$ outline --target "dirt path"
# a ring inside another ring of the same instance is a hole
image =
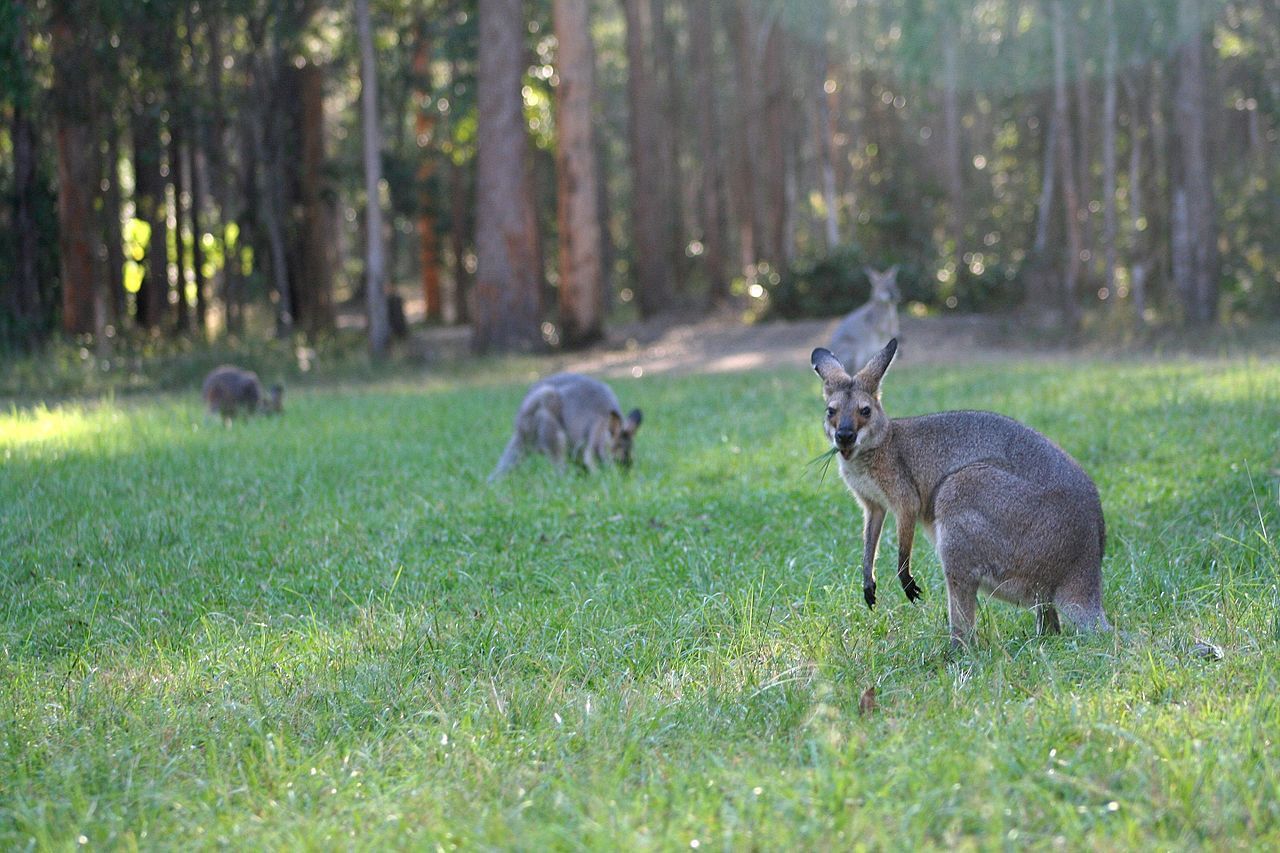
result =
[[[612,332],[607,343],[585,353],[562,359],[563,368],[607,376],[728,372],[776,366],[807,368],[813,347],[826,345],[838,318],[789,322],[781,321],[750,325],[726,318],[713,318],[693,324],[639,324]],[[1004,321],[980,317],[951,317],[922,319],[904,318],[901,323],[902,358],[904,364],[921,364],[992,360],[1008,355],[1010,347]]]

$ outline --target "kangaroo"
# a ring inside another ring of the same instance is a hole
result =
[[[1079,630],[1110,631],[1101,603],[1101,562],[1105,546],[1105,526],[1099,495],[1093,481],[1067,453],[1037,431],[1002,415],[976,411],[950,411],[908,418],[889,419],[880,403],[880,384],[898,349],[895,338],[851,376],[833,353],[820,347],[812,352],[811,364],[822,381],[826,405],[824,431],[838,457],[840,474],[864,511],[863,590],[868,607],[876,604],[874,563],[886,510],[895,514],[898,533],[898,578],[909,601],[922,596],[909,568],[915,526],[919,523],[939,555],[946,581],[950,632],[953,647],[969,643],[974,633],[977,591],[1034,609],[1038,634],[1059,632],[1059,613]]]
[[[275,384],[265,394],[262,384],[254,372],[229,365],[223,365],[210,372],[204,381],[202,395],[210,414],[220,415],[227,423],[241,413],[248,415],[256,413],[267,414],[278,414],[282,412],[283,386]]]
[[[879,272],[869,267],[864,268],[871,284],[871,297],[868,302],[846,316],[834,330],[830,347],[845,367],[846,371],[852,374],[862,365],[869,361],[889,340],[899,335],[897,304],[901,297],[896,282],[898,266],[894,266],[883,272]]]
[[[497,480],[517,464],[530,452],[540,452],[550,457],[558,469],[564,471],[567,456],[579,462],[591,473],[613,461],[626,469],[631,466],[633,441],[642,419],[641,410],[633,409],[624,421],[617,397],[608,385],[590,377],[571,373],[560,373],[539,381],[530,388],[520,406],[515,419],[514,431],[496,467],[489,477],[490,482]]]

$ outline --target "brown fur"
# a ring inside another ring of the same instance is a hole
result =
[[[241,414],[278,414],[282,412],[283,386],[276,385],[266,392],[255,372],[229,365],[223,365],[210,372],[203,383],[202,395],[209,412],[229,421]]]
[[[1101,561],[1105,544],[1105,527],[1098,492],[1089,477],[1069,455],[1032,428],[990,412],[952,411],[911,418],[889,419],[880,404],[880,383],[896,352],[895,338],[852,377],[828,349],[815,349],[811,364],[821,378],[828,408],[824,431],[839,455],[840,473],[864,512],[863,574],[865,599],[870,607],[875,603],[874,563],[886,511],[895,514],[898,532],[898,579],[910,600],[922,595],[909,569],[915,526],[920,523],[938,551],[947,584],[950,631],[954,644],[967,643],[973,635],[977,592],[983,589],[998,598],[1035,609],[1040,633],[1057,632],[1059,613],[1080,630],[1109,630],[1101,604]]]

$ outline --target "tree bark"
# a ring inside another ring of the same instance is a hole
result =
[[[375,358],[383,358],[388,350],[390,333],[387,301],[384,292],[385,267],[380,194],[381,174],[381,137],[377,105],[377,75],[372,41],[369,0],[356,0],[356,7],[361,60],[361,93],[366,199],[366,290],[370,349]]]
[[[952,259],[957,270],[962,266],[964,209],[964,176],[958,86],[959,71],[958,42],[958,33],[948,30],[942,34],[943,74],[943,96],[945,135],[945,167],[948,201],[948,235],[952,242]]]
[[[764,240],[759,246],[759,259],[767,261],[776,268],[787,263],[788,227],[789,218],[787,184],[789,172],[788,153],[790,138],[789,130],[792,120],[789,99],[789,82],[785,57],[787,51],[784,28],[779,24],[776,13],[772,9],[763,24],[764,47],[762,64],[765,87],[760,124],[764,129],[759,166],[762,174],[757,186],[763,191],[756,200],[758,216],[763,225]]]
[[[425,17],[419,17],[415,24],[415,40],[411,64],[412,79],[417,90],[415,101],[415,134],[419,147],[418,167],[415,176],[418,190],[416,228],[419,241],[419,262],[424,302],[424,314],[427,321],[439,321],[443,315],[440,273],[440,253],[434,208],[429,190],[430,183],[436,169],[436,158],[429,155],[424,145],[434,141],[436,114],[431,108],[430,35]]]
[[[91,80],[91,70],[85,67],[89,52],[78,36],[79,31],[67,13],[56,14],[52,29],[52,43],[58,184],[59,247],[62,291],[62,330],[69,334],[93,333],[95,326],[94,307],[95,299],[94,248],[95,218],[93,214],[94,192],[97,185],[96,155],[92,130],[92,100],[86,80]]]
[[[839,221],[839,200],[836,178],[834,129],[831,102],[835,92],[828,93],[826,88],[827,80],[832,78],[825,40],[815,57],[816,87],[814,91],[815,121],[814,133],[818,142],[817,153],[824,210],[823,231],[827,252],[833,251],[840,244]]]
[[[238,233],[234,245],[231,236],[231,225],[238,225],[235,199],[236,173],[227,154],[227,125],[226,118],[228,107],[223,95],[222,78],[221,20],[211,16],[207,29],[209,45],[209,61],[206,68],[210,98],[213,110],[209,130],[213,141],[207,147],[211,170],[216,176],[218,215],[218,234],[224,250],[221,290],[226,330],[237,334],[241,329],[240,245]]]
[[[145,269],[136,301],[136,317],[138,325],[145,329],[159,329],[168,306],[167,216],[158,115],[161,106],[145,97],[133,116],[132,131],[135,183],[135,217],[149,225],[150,233],[145,251]]]
[[[559,311],[562,345],[571,348],[584,346],[598,340],[603,334],[603,297],[601,239],[601,222],[598,209],[597,165],[593,134],[592,109],[594,86],[594,52],[591,40],[587,0],[553,0],[554,27],[558,45],[556,104],[557,149],[556,153],[559,248]]]
[[[1185,318],[1190,322],[1200,324],[1213,323],[1217,318],[1220,262],[1206,118],[1207,99],[1202,40],[1203,0],[1179,0],[1178,21],[1181,43],[1178,53],[1179,73],[1175,101],[1181,171],[1180,182],[1175,194],[1185,208],[1182,214],[1186,219],[1174,229],[1185,228],[1187,259],[1180,272],[1175,266],[1175,276],[1182,299]]]
[[[189,330],[191,310],[188,300],[187,287],[189,282],[185,236],[189,223],[184,200],[187,196],[187,177],[184,163],[186,108],[175,106],[183,102],[183,95],[175,86],[170,92],[171,113],[168,149],[169,175],[172,181],[176,280],[177,298],[174,303],[176,334],[184,334]]]
[[[479,23],[476,233],[477,265],[473,304],[473,347],[480,352],[541,349],[541,281],[536,218],[528,178],[528,144],[521,92],[526,53],[524,43],[525,21],[520,0],[479,0]]]
[[[13,326],[8,330],[14,343],[24,349],[31,349],[43,339],[46,321],[38,271],[39,234],[35,211],[38,189],[38,179],[35,131],[29,115],[34,88],[30,76],[31,51],[26,25],[27,10],[25,0],[14,0],[13,12],[15,20],[12,48],[19,79],[12,82],[18,90],[13,105],[10,128],[13,151],[13,229],[15,264],[14,275],[7,288],[7,306]]]
[[[1105,0],[1104,7],[1106,46],[1104,69],[1103,150],[1103,197],[1104,209],[1103,246],[1105,259],[1104,276],[1104,287],[1109,299],[1118,302],[1116,295],[1116,269],[1118,224],[1116,195],[1117,181],[1117,152],[1116,147],[1118,42],[1115,19],[1115,0]]]
[[[1063,0],[1052,0],[1052,30],[1054,77],[1054,104],[1060,183],[1063,194],[1065,227],[1067,234],[1067,252],[1060,296],[1064,326],[1073,333],[1079,326],[1078,286],[1081,248],[1079,209],[1068,107],[1066,64],[1066,18]]]
[[[1127,74],[1124,81],[1130,107],[1128,180],[1129,208],[1131,228],[1130,243],[1130,296],[1134,320],[1138,326],[1146,323],[1146,281],[1151,268],[1151,261],[1146,244],[1146,223],[1144,217],[1141,166],[1141,138],[1138,130],[1143,123],[1137,119],[1143,114],[1138,84]]]
[[[330,226],[332,220],[329,204],[325,199],[325,154],[324,69],[308,61],[294,74],[299,90],[297,143],[300,151],[297,179],[297,187],[300,216],[298,239],[297,268],[294,276],[295,310],[298,322],[312,336],[332,329],[334,321],[332,298],[332,270],[337,266]]]
[[[709,301],[714,305],[727,299],[729,292],[727,269],[727,239],[724,209],[724,164],[718,115],[714,66],[714,19],[701,0],[686,0],[686,10],[690,31],[689,55],[695,102],[695,117],[699,158],[701,162],[699,208],[703,252],[702,257],[708,288]]]
[[[633,268],[642,316],[649,317],[671,308],[673,269],[671,265],[669,207],[663,196],[660,142],[656,127],[661,117],[654,90],[654,76],[649,58],[652,27],[649,0],[623,0],[626,23],[626,48],[628,63],[628,93],[630,130],[632,247]]]

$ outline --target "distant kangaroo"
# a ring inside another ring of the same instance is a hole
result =
[[[875,604],[874,563],[886,510],[895,514],[898,533],[898,579],[910,601],[922,595],[910,571],[910,554],[917,521],[937,550],[946,579],[950,630],[953,646],[970,642],[974,631],[977,590],[1034,609],[1038,634],[1059,632],[1059,613],[1079,630],[1111,630],[1101,605],[1101,565],[1105,544],[1105,527],[1099,495],[1091,479],[1068,454],[1035,430],[997,413],[954,411],[891,420],[880,405],[880,384],[898,349],[894,338],[852,377],[828,349],[814,349],[810,362],[822,381],[826,400],[825,433],[839,457],[840,474],[864,510],[863,595],[869,607]]]
[[[582,463],[588,471],[594,472],[601,465],[614,462],[624,467],[631,466],[633,441],[642,419],[641,410],[633,409],[624,421],[618,399],[608,385],[590,377],[571,373],[560,373],[539,381],[529,389],[516,415],[513,433],[496,467],[489,477],[490,482],[497,480],[517,464],[530,452],[540,452],[550,457],[558,469],[563,470],[567,457]]]
[[[226,421],[230,421],[239,414],[278,414],[282,412],[283,387],[278,384],[272,386],[268,392],[264,392],[263,386],[254,372],[230,365],[223,365],[210,372],[204,381],[202,395],[209,412],[220,416]]]
[[[870,267],[863,268],[871,282],[871,297],[868,302],[849,314],[842,320],[833,333],[830,348],[845,367],[847,372],[852,373],[868,361],[890,340],[899,335],[897,304],[901,297],[896,281],[899,266],[895,265],[884,272],[879,272]]]

